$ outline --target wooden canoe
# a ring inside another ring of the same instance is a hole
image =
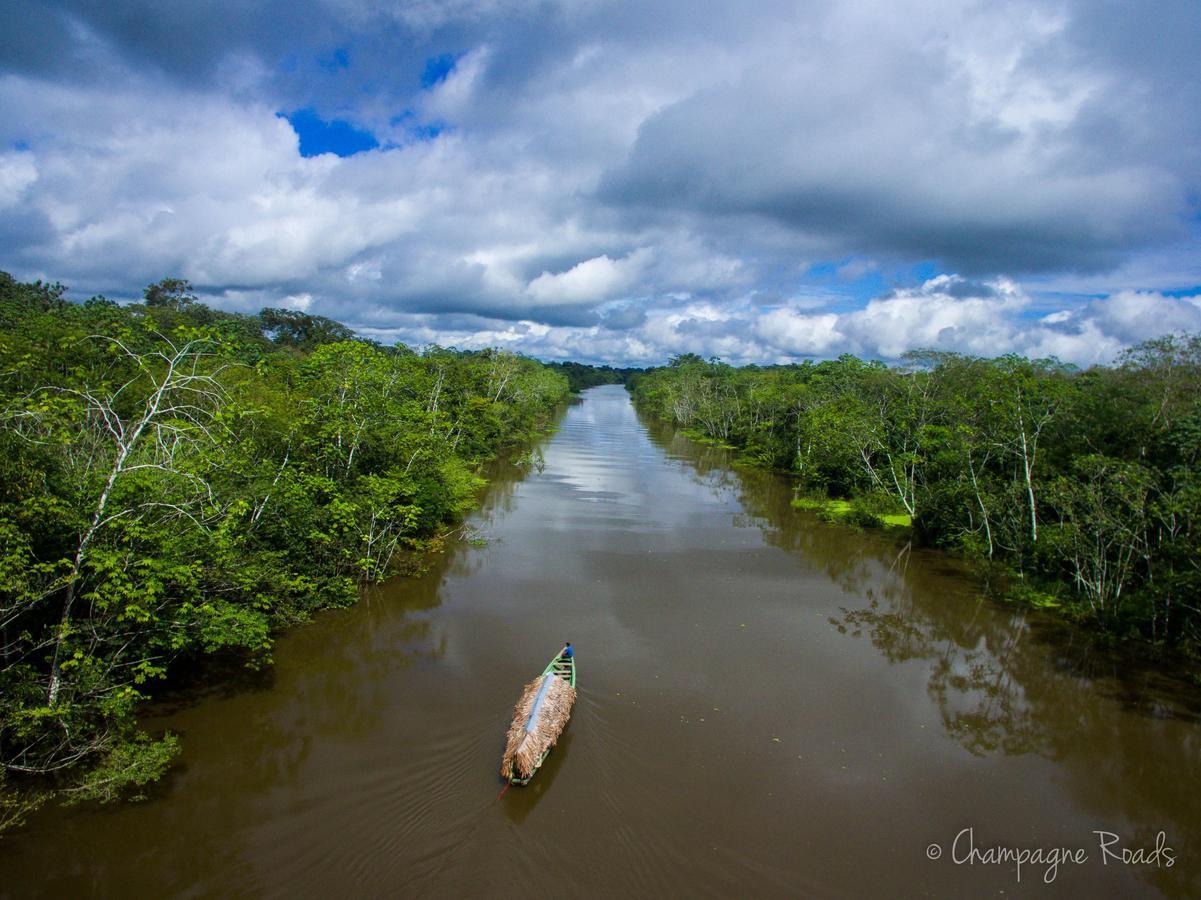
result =
[[[576,686],[576,668],[574,656],[567,658],[556,655],[547,665],[535,683],[544,682],[547,675],[565,681],[573,690]],[[528,776],[523,776],[517,769],[516,765],[510,761],[505,774],[510,784],[527,785],[549,754],[558,736],[557,733],[550,744],[542,751]],[[534,706],[524,724],[529,725],[539,714],[540,695],[535,697]]]

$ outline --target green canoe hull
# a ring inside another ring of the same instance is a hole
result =
[[[574,688],[576,687],[576,668],[574,656],[565,659],[557,654],[546,666],[540,677],[550,674],[556,675],[566,681]],[[553,744],[538,760],[529,777],[523,779],[511,767],[508,782],[513,785],[527,785],[545,761],[553,748]]]

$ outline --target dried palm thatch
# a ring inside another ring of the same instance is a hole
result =
[[[557,741],[570,716],[577,690],[563,679],[548,672],[526,685],[516,707],[507,738],[507,743],[501,767],[501,775],[507,779],[514,775],[528,781],[549,750]]]

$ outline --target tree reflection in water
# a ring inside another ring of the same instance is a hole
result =
[[[670,430],[645,422],[654,439],[674,458],[694,468],[696,479],[742,506],[736,525],[759,527],[770,544],[792,551],[801,567],[821,571],[851,598],[862,598],[862,605],[848,604],[828,620],[841,634],[866,639],[892,664],[927,663],[926,687],[947,735],[975,757],[1033,754],[1054,762],[1080,808],[1095,817],[1098,828],[1123,828],[1127,846],[1154,847],[1157,831],[1164,829],[1177,849],[1201,847],[1201,806],[1194,787],[1201,782],[1201,697],[1185,676],[1191,665],[1108,648],[1079,628],[1034,610],[1028,611],[985,599],[983,587],[952,555],[916,547],[885,532],[862,532],[821,522],[812,512],[791,507],[792,485],[779,475],[734,467],[730,451],[696,444]],[[1190,859],[1169,868],[1151,868],[1139,874],[1170,896],[1201,896],[1201,867]]]
[[[914,592],[905,589],[904,576],[912,546],[905,544],[898,553],[890,572],[897,573],[897,587],[883,601],[874,596],[865,608],[855,609],[842,608],[842,616],[829,619],[839,632],[860,638],[865,632],[875,648],[892,663],[929,660],[928,694],[938,707],[945,731],[976,756],[999,751],[1009,754],[1050,751],[1049,743],[1029,705],[1026,692],[1015,676],[1015,656],[1028,629],[1025,615],[1019,615],[1015,621],[1001,617],[979,615],[985,603],[982,597],[974,602],[972,615],[951,629],[952,621],[930,616],[914,599]]]

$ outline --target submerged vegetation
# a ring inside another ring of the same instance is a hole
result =
[[[154,780],[174,755],[176,738],[146,736],[136,726],[135,712],[153,687],[180,666],[215,656],[254,667],[270,664],[273,633],[322,609],[354,603],[359,585],[388,576],[404,553],[430,545],[474,501],[480,461],[545,429],[554,406],[568,393],[567,379],[535,361],[499,351],[412,350],[364,343],[338,322],[289,310],[264,310],[257,316],[222,313],[200,304],[186,281],[168,279],[146,288],[144,303],[122,307],[99,296],[81,305],[66,302],[62,285],[23,284],[0,272],[0,830],[46,798],[109,799]]]
[[[1127,350],[1115,366],[1081,371],[1053,360],[1031,360],[1011,355],[991,360],[937,352],[912,353],[897,368],[848,356],[813,364],[736,368],[688,354],[630,380],[638,407],[706,438],[734,447],[745,462],[790,473],[796,480],[799,504],[857,525],[910,524],[917,540],[966,552],[1007,583],[1009,596],[1057,607],[1118,637],[1134,636],[1195,651],[1201,643],[1201,336],[1174,336],[1150,341]]]

